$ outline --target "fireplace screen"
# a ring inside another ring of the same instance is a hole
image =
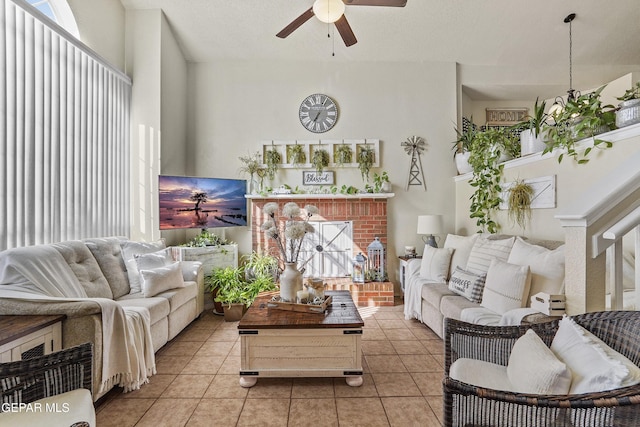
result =
[[[352,270],[353,230],[353,225],[351,221],[326,221],[316,222],[310,221],[316,231],[313,236],[308,236],[304,239],[303,248],[300,254],[299,260],[305,260],[312,258],[306,265],[304,277],[320,277],[324,278],[349,276]]]

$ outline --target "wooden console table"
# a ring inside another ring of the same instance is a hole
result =
[[[21,360],[26,358],[48,354],[62,349],[62,335],[61,322],[65,319],[66,315],[2,315],[0,319],[0,363]]]
[[[294,312],[267,307],[267,302],[273,294],[261,295],[253,303],[239,323],[238,328],[241,339],[241,359],[240,386],[250,387],[256,384],[258,377],[345,377],[349,386],[360,386],[363,381],[361,342],[363,321],[348,291],[327,291],[326,295],[332,295],[333,301],[324,314]]]

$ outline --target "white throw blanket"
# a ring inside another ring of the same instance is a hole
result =
[[[60,253],[52,247],[43,245],[8,250],[0,253],[0,298],[10,298],[41,302],[90,301],[100,305],[103,331],[102,377],[101,392],[117,385],[123,387],[125,392],[137,389],[149,381],[148,377],[156,373],[155,359],[150,331],[150,314],[146,308],[123,308],[113,300],[102,298],[89,298],[75,275]]]

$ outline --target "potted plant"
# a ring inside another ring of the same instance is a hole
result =
[[[222,237],[210,232],[206,229],[203,229],[200,234],[199,234],[186,243],[180,246],[193,247],[221,246],[226,245],[233,243]]]
[[[470,215],[483,232],[496,233],[500,225],[492,217],[494,212],[499,206],[501,201],[500,194],[502,190],[501,183],[504,167],[503,162],[518,155],[520,145],[511,128],[491,128],[477,133],[471,145],[469,162],[473,169],[473,176],[468,183],[475,189],[471,198]]]
[[[453,143],[452,149],[454,152],[454,159],[458,173],[459,174],[463,174],[471,172],[473,170],[469,162],[469,158],[471,149],[471,145],[477,133],[477,129],[473,122],[473,118],[471,115],[470,119],[463,117],[462,120],[462,131],[456,127],[453,127],[457,135],[457,139]]]
[[[530,220],[531,216],[531,204],[534,191],[532,187],[523,180],[517,180],[508,188],[508,215],[512,222],[519,225],[523,229],[525,228],[527,220]]]
[[[382,193],[391,192],[391,184],[387,172],[383,171],[380,175],[374,172],[373,180],[374,186],[373,184],[372,191],[374,193]]]
[[[244,308],[248,301],[248,297],[243,286],[243,281],[241,278],[242,269],[231,267],[214,269],[212,273],[208,278],[206,283],[207,289],[214,297],[214,302],[218,302],[222,307],[226,321],[238,321],[242,316]]]
[[[321,173],[329,164],[330,158],[328,151],[319,147],[318,149],[314,149],[312,157],[311,162],[315,169],[317,173]]]
[[[250,281],[259,277],[271,277],[275,280],[278,276],[278,259],[272,255],[260,253],[254,251],[250,254],[244,256],[244,262],[245,280]]]
[[[613,143],[594,137],[615,127],[615,114],[613,105],[602,105],[600,95],[605,85],[595,91],[581,95],[576,98],[567,101],[565,108],[557,110],[552,116],[555,123],[551,125],[545,125],[544,129],[548,131],[548,143],[543,153],[550,152],[557,148],[566,150],[566,153],[561,153],[558,158],[558,162],[562,161],[564,154],[571,156],[579,164],[587,163],[589,154],[593,147],[603,148],[610,148]],[[577,142],[586,138],[593,138],[593,146],[585,149],[581,154],[578,150]]]
[[[522,130],[520,134],[521,152],[521,156],[523,156],[544,151],[546,145],[544,141],[545,137],[543,133],[543,126],[546,122],[548,118],[548,114],[545,112],[546,106],[546,100],[539,103],[539,99],[536,98],[533,115],[529,116],[527,120],[519,125]]]
[[[290,164],[297,167],[302,165],[306,162],[306,158],[305,147],[296,143],[295,145],[289,145],[287,148],[287,153],[288,159]]]
[[[334,155],[335,163],[339,166],[343,166],[346,164],[352,163],[352,155],[353,155],[351,146],[345,144],[341,144],[334,147]]]
[[[266,173],[270,180],[273,180],[281,162],[283,161],[280,154],[275,147],[271,147],[265,151],[265,155]]]
[[[374,148],[367,145],[362,145],[357,155],[357,159],[358,167],[361,173],[363,180],[367,182],[369,178],[369,174],[370,170],[374,163],[375,159],[375,153]]]
[[[640,122],[640,81],[639,81],[629,89],[627,89],[622,97],[616,98],[621,101],[618,109],[616,112],[616,126],[620,128],[638,123]]]

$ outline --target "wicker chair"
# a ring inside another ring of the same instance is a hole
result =
[[[46,355],[19,361],[0,364],[0,426],[22,425],[27,426],[41,425],[86,427],[95,425],[95,412],[91,395],[92,377],[92,343],[87,343]]]
[[[455,426],[521,426],[533,427],[542,426],[608,426],[615,427],[640,426],[640,384],[628,387],[601,392],[575,395],[539,395],[515,393],[478,387],[449,378],[450,366],[457,358],[469,358],[499,364],[506,366],[515,341],[531,327],[546,344],[550,345],[558,328],[559,320],[523,326],[491,327],[471,324],[451,319],[445,319],[445,377],[443,381],[444,401],[444,425],[448,427]],[[579,324],[600,338],[612,348],[640,366],[640,311],[612,311],[581,314],[571,317]]]

